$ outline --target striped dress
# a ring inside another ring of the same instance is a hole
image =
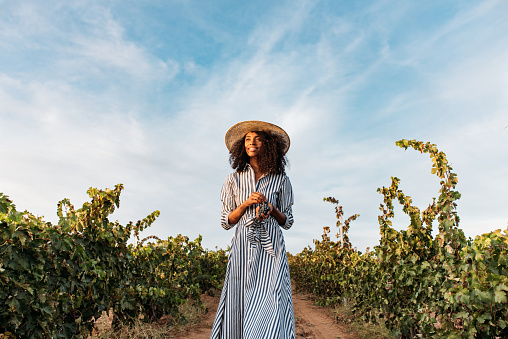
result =
[[[277,209],[286,215],[286,222],[281,227],[274,218],[270,217],[261,222],[257,221],[255,209],[257,205],[249,206],[237,224],[231,246],[223,289],[211,334],[211,339],[295,339],[294,319],[289,269],[284,240],[281,228],[288,229],[293,225],[292,209],[293,195],[290,179],[285,175],[275,174],[263,175],[256,183],[253,169],[248,165],[244,172],[230,174],[225,181],[221,193],[222,207],[221,224],[226,230],[235,226],[228,223],[228,215],[255,191],[262,193]]]

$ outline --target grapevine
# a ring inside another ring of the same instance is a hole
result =
[[[344,223],[345,246],[341,247],[339,243],[328,236],[330,229],[326,226],[321,241],[314,240],[315,249],[308,247],[296,256],[289,256],[291,275],[295,280],[297,287],[316,294],[324,304],[348,303],[354,312],[370,323],[382,321],[394,336],[402,338],[425,337],[482,338],[508,337],[508,306],[507,302],[508,282],[508,228],[504,233],[499,230],[478,236],[474,240],[466,238],[459,226],[459,218],[456,208],[460,193],[455,190],[458,180],[443,152],[439,151],[434,144],[411,140],[399,140],[396,145],[405,149],[411,148],[429,155],[432,161],[431,173],[441,178],[439,196],[423,211],[414,205],[411,198],[399,189],[400,178],[392,177],[390,186],[377,189],[383,196],[383,202],[380,206],[381,213],[378,218],[380,226],[380,242],[373,250],[362,253],[352,247],[347,236],[349,222]],[[394,201],[402,205],[402,211],[410,216],[410,223],[405,230],[398,231],[393,228],[391,220],[394,216]],[[336,214],[339,226],[343,214],[341,206],[336,206]],[[329,197],[324,200],[338,205],[337,199]],[[434,220],[438,223],[438,233],[433,235]]]
[[[139,242],[139,232],[151,225],[160,213],[155,211],[142,220],[124,225],[109,221],[108,217],[119,205],[119,198],[123,187],[120,183],[113,189],[100,190],[92,187],[87,191],[92,200],[76,210],[67,198],[58,203],[59,222],[54,225],[28,212],[19,212],[7,196],[0,194],[0,337],[8,338],[21,337],[52,338],[86,337],[94,327],[94,323],[105,310],[114,312],[114,326],[121,322],[130,323],[141,317],[144,321],[153,321],[168,313],[179,318],[178,306],[191,298],[199,300],[199,294],[220,286],[224,275],[227,258],[224,250],[209,251],[202,248],[200,237],[193,241],[181,235],[163,240],[151,236]],[[127,244],[132,235],[138,239],[138,245]],[[142,244],[149,239],[157,239],[156,243]]]

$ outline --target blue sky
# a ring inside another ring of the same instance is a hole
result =
[[[181,233],[194,238],[201,233],[205,247],[227,247],[234,232],[221,230],[219,191],[230,169],[223,134],[236,122],[252,119],[270,121],[283,127],[291,137],[289,174],[295,194],[294,228],[284,232],[288,250],[295,254],[321,235],[323,226],[335,225],[333,206],[321,200],[328,195],[338,198],[347,215],[360,213],[350,230],[351,241],[361,250],[379,243],[377,216],[382,198],[375,189],[390,184],[390,176],[400,177],[402,190],[423,210],[439,192],[439,180],[430,174],[431,159],[414,151],[403,151],[394,145],[401,138],[431,141],[445,152],[459,178],[461,226],[469,237],[508,226],[508,211],[508,3],[504,1],[213,1],[0,1],[0,126],[4,146],[0,149],[0,191],[10,196],[21,211],[25,209],[56,222],[56,203],[67,197],[78,207],[87,200],[86,190],[90,187],[105,188],[124,183],[120,209],[111,217],[123,223],[139,220],[158,208],[162,215],[143,235],[154,234],[162,238]],[[394,225],[399,229],[407,227],[409,220],[398,207]]]

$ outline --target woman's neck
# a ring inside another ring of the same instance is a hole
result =
[[[250,158],[250,165],[254,171],[255,175],[255,181],[257,182],[259,179],[263,174],[260,169],[259,163],[257,157],[254,157]]]

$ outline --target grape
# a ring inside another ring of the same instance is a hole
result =
[[[270,208],[267,202],[262,202],[264,203],[259,204],[260,209],[259,210],[259,215],[262,215],[260,214],[266,215],[270,210]]]

